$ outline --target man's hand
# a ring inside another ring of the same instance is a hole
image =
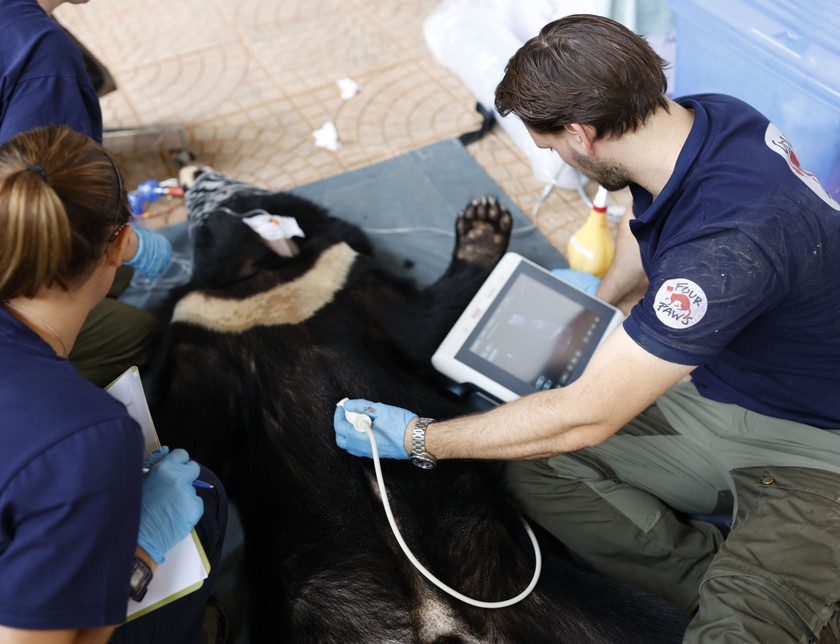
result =
[[[417,415],[405,409],[361,399],[346,400],[343,406],[337,406],[334,416],[334,427],[337,445],[355,456],[373,457],[368,433],[358,431],[345,417],[344,410],[363,414],[370,417],[379,455],[381,458],[408,459],[409,455],[405,448],[405,436],[407,428]]]
[[[598,289],[601,283],[601,279],[589,272],[568,268],[562,269],[552,269],[552,273],[560,278],[564,281],[576,287],[593,296],[597,296]]]

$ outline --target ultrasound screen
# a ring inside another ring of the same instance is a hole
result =
[[[486,312],[456,356],[461,361],[520,395],[535,391],[565,386],[577,378],[594,350],[611,318],[611,310],[600,302],[560,282],[556,277],[523,264],[517,269],[496,301]]]

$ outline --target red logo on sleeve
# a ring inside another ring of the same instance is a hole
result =
[[[686,279],[669,279],[664,282],[657,292],[654,301],[654,311],[658,319],[668,327],[678,329],[691,327],[702,319],[706,312],[708,304],[704,291],[694,282]]]

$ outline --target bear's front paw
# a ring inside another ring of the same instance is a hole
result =
[[[488,269],[492,268],[507,250],[512,226],[512,215],[495,197],[486,195],[478,199],[473,199],[458,218],[456,224],[456,241],[455,256],[457,260],[475,264]]]

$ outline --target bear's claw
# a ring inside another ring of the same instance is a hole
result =
[[[488,269],[493,267],[506,251],[512,227],[512,215],[495,197],[486,195],[478,199],[474,198],[463,211],[456,221],[456,233],[455,260],[476,264]]]

